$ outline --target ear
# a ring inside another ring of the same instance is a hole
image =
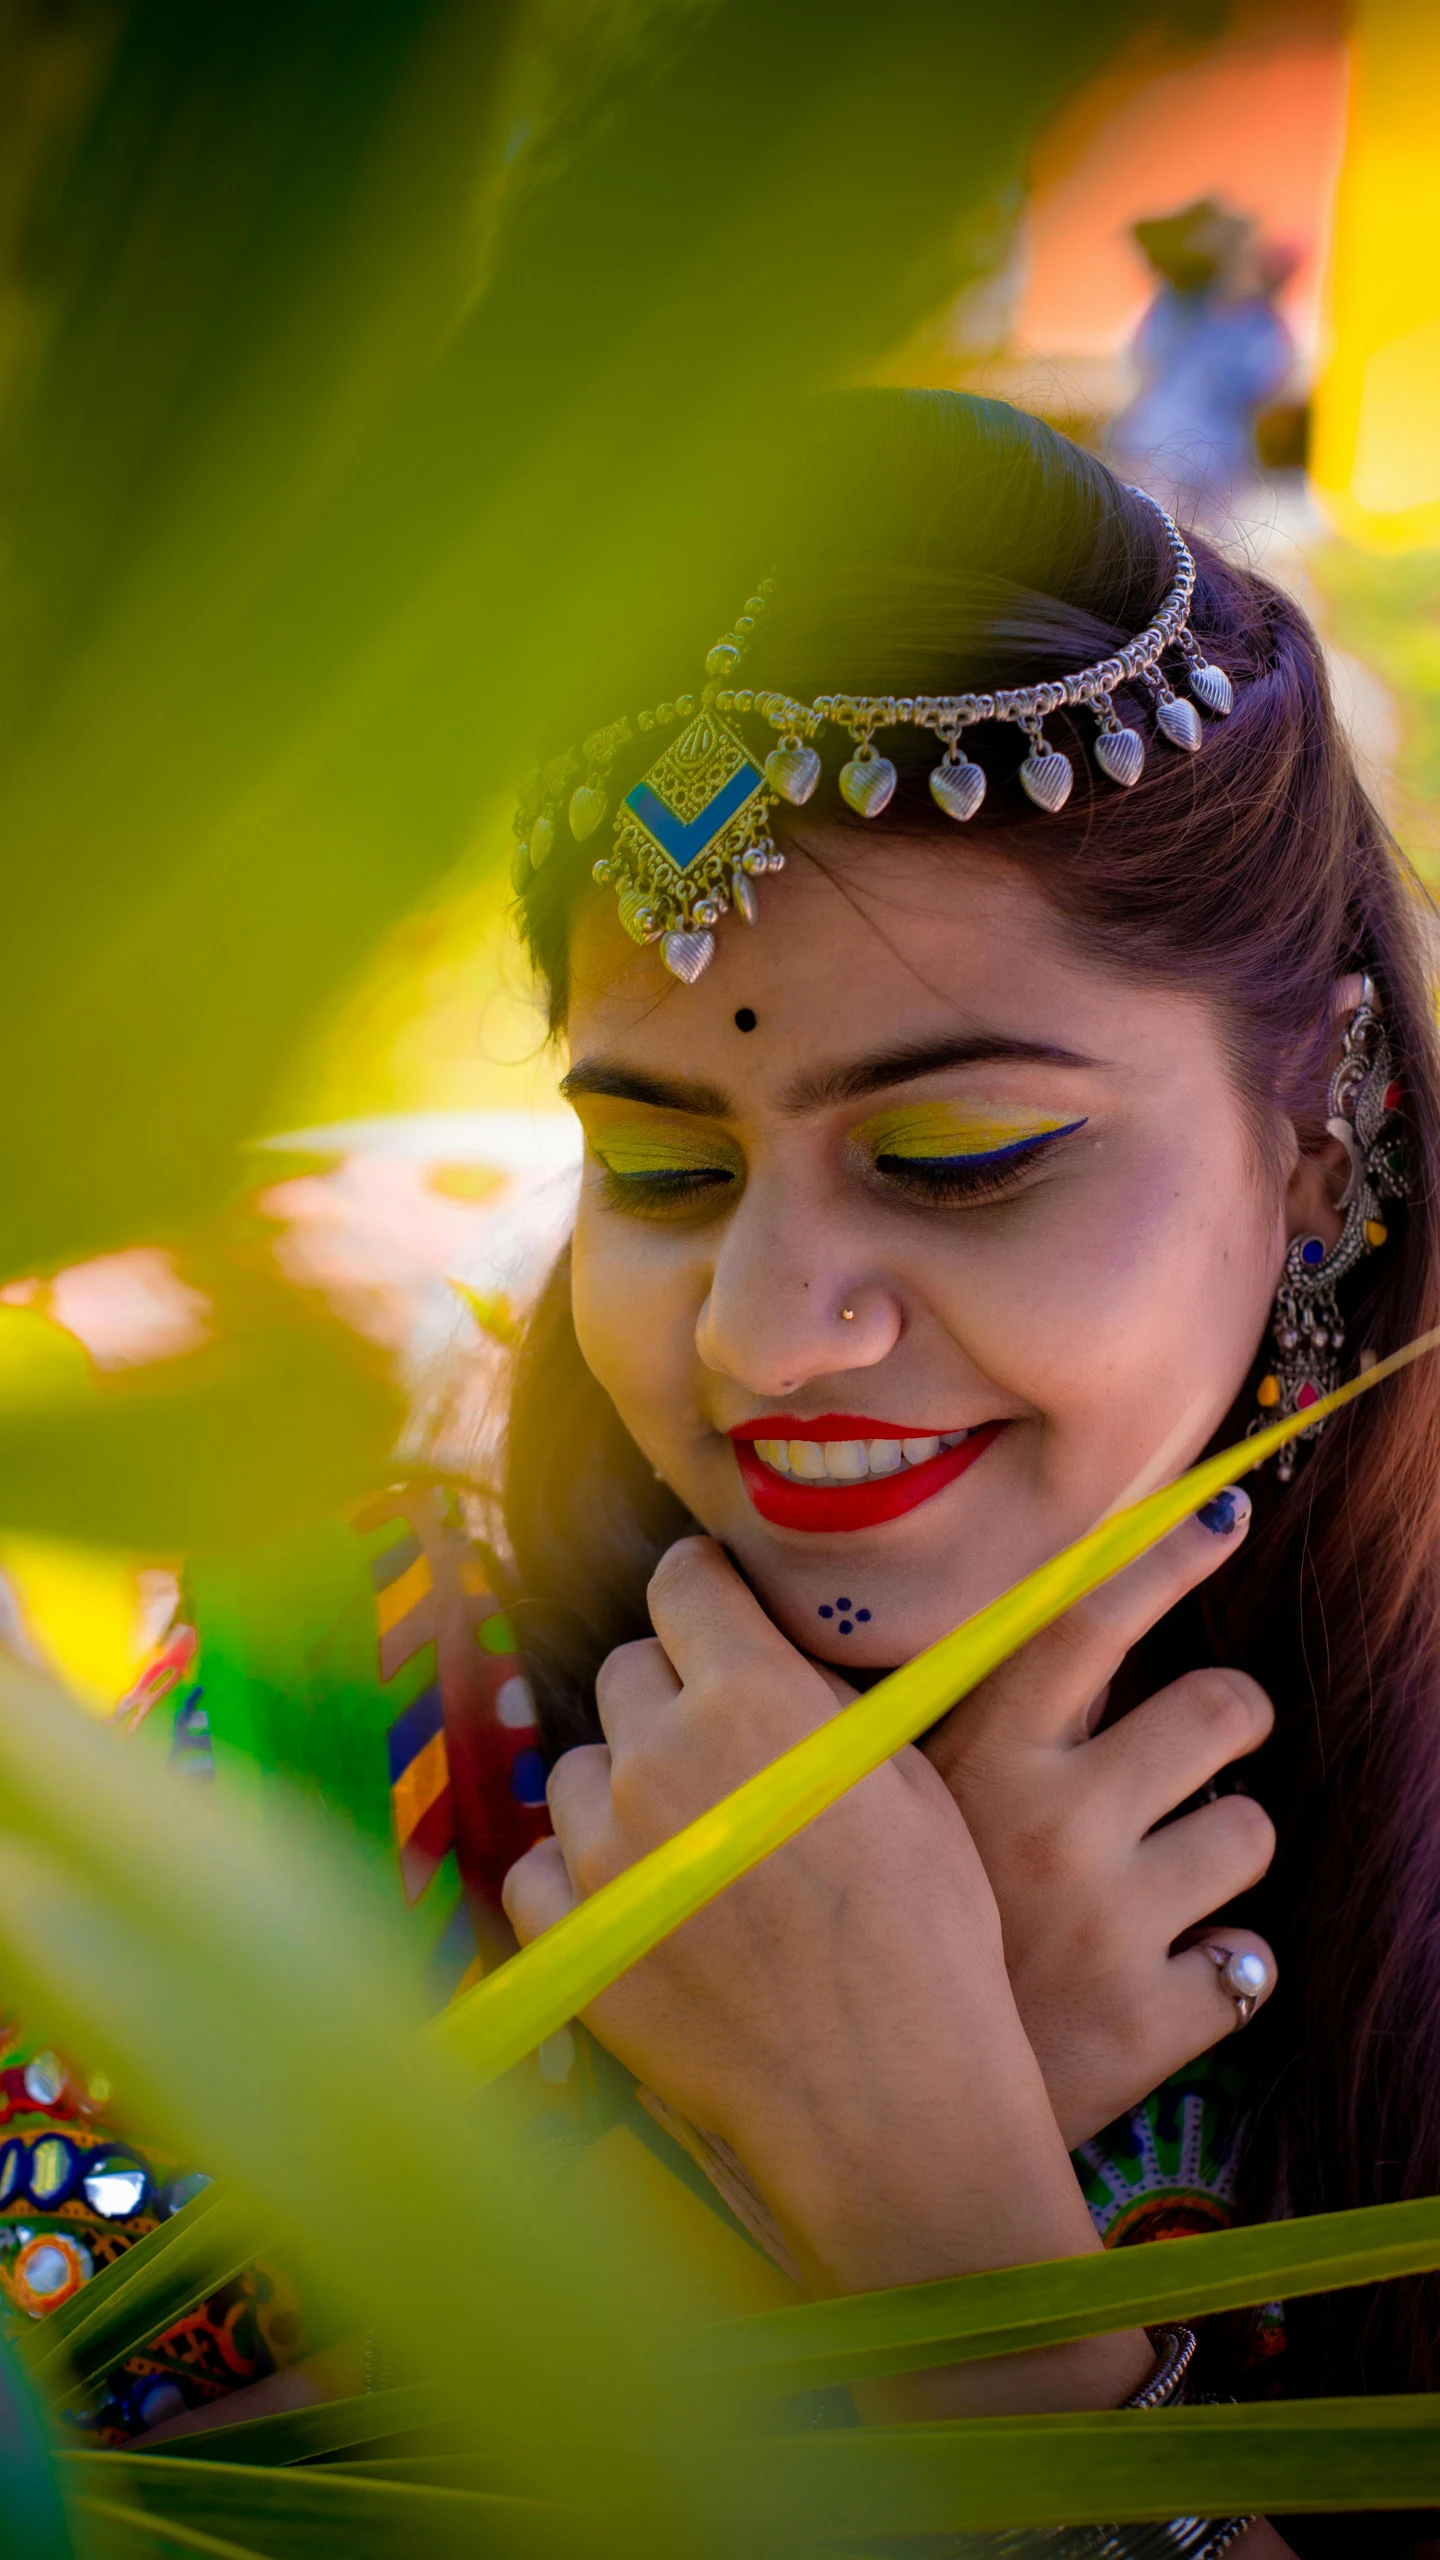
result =
[[[1321,1237],[1328,1247],[1338,1241],[1344,1225],[1344,1214],[1337,1205],[1350,1179],[1351,1167],[1346,1151],[1337,1139],[1327,1136],[1308,1148],[1302,1144],[1288,1183],[1285,1198],[1286,1240],[1312,1234]]]
[[[1308,1142],[1297,1132],[1299,1151],[1287,1185],[1285,1208],[1287,1240],[1308,1234],[1319,1235],[1328,1247],[1339,1241],[1345,1218],[1338,1204],[1351,1179],[1350,1156],[1337,1138],[1328,1135]],[[1364,995],[1367,981],[1356,973],[1336,982],[1333,999],[1336,1041],[1326,1074],[1338,1063],[1344,1030]]]

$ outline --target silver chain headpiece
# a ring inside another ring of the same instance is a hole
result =
[[[1174,580],[1155,618],[1117,654],[1060,679],[985,693],[915,697],[827,694],[805,704],[779,691],[736,688],[731,683],[774,586],[767,579],[707,656],[705,689],[611,724],[545,765],[523,789],[517,814],[516,886],[522,889],[553,851],[568,789],[568,827],[577,843],[591,836],[608,811],[608,773],[618,751],[636,735],[685,724],[619,806],[611,850],[593,865],[596,879],[615,885],[621,923],[638,943],[660,942],[667,967],[686,983],[694,983],[714,955],[714,928],[731,905],[750,924],[758,915],[755,879],[785,862],[769,831],[771,814],[781,800],[803,807],[822,775],[814,740],[828,725],[847,733],[855,750],[838,777],[847,805],[865,818],[879,817],[896,792],[898,768],[874,746],[875,731],[906,727],[932,732],[944,750],[928,781],[937,808],[958,824],[972,819],[984,800],[988,777],[964,752],[964,731],[983,722],[1015,724],[1030,742],[1019,779],[1030,800],[1051,814],[1063,807],[1074,785],[1073,763],[1044,736],[1043,721],[1062,709],[1084,709],[1096,717],[1095,762],[1110,782],[1129,788],[1139,779],[1145,752],[1142,733],[1120,721],[1113,698],[1119,686],[1140,683],[1152,696],[1157,727],[1171,746],[1194,753],[1204,732],[1193,702],[1176,694],[1161,668],[1168,651],[1182,653],[1189,692],[1209,713],[1224,717],[1233,707],[1232,683],[1223,668],[1207,663],[1187,626],[1196,573],[1193,556],[1169,513],[1138,489],[1165,529],[1174,565]],[[732,722],[738,718],[767,723],[778,741],[761,759]]]

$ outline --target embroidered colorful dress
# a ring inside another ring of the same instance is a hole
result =
[[[437,2008],[509,1950],[498,1897],[505,1872],[549,1827],[535,1710],[488,1559],[464,1529],[453,1496],[435,1486],[406,1486],[273,1546],[191,1569],[177,1618],[115,1717],[124,1734],[198,1783],[248,1786],[275,1777],[321,1801],[387,1873],[396,1917]],[[43,2317],[204,2186],[203,2165],[169,2159],[126,2123],[121,2096],[0,2024],[0,2318],[19,2324]],[[1245,2100],[1235,2058],[1222,2047],[1081,2149],[1074,2164],[1106,2246],[1227,2225]],[[783,2253],[741,2171],[644,2093],[585,2035],[563,2029],[537,2056],[546,2104],[536,2129],[576,2159],[613,2137],[644,2163],[661,2214],[683,2204],[692,2246],[697,2202],[726,2233],[783,2264]],[[84,2423],[98,2442],[122,2443],[181,2410],[210,2403],[332,2342],[307,2335],[300,2289],[286,2269],[257,2263],[129,2361]],[[1242,2366],[1265,2365],[1284,2341],[1278,2311],[1231,2338]]]

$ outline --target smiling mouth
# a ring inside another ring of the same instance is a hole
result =
[[[911,1510],[943,1489],[976,1462],[1004,1427],[1003,1420],[934,1434],[854,1416],[827,1416],[811,1419],[769,1415],[730,1431],[743,1484],[756,1511],[774,1525],[814,1532],[846,1531],[875,1526]]]

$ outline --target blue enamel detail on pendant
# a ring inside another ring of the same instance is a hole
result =
[[[765,779],[757,767],[745,761],[722,784],[696,816],[687,822],[652,790],[649,779],[641,780],[626,797],[624,805],[679,871],[686,871],[762,786]]]

